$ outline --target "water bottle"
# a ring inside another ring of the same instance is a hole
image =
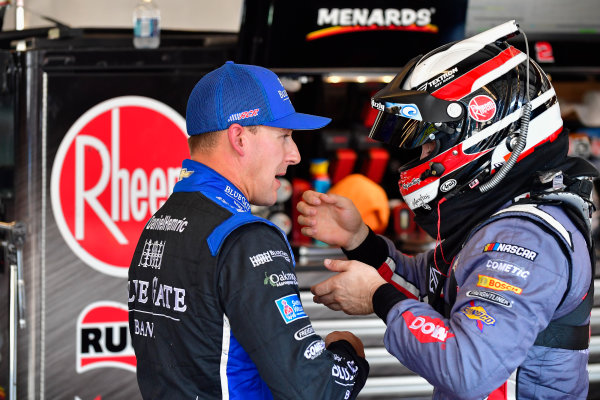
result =
[[[133,43],[135,48],[157,48],[160,43],[160,11],[154,0],[139,0],[133,11],[133,38]]]

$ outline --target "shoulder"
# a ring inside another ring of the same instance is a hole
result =
[[[261,255],[268,259],[275,256],[283,258],[287,262],[293,262],[294,258],[291,248],[284,233],[274,225],[263,219],[258,219],[239,226],[225,239],[220,253],[224,256],[235,254],[247,254],[248,256]]]
[[[564,276],[568,273],[568,252],[560,235],[554,232],[544,223],[524,215],[523,214],[503,214],[501,218],[493,217],[472,234],[465,244],[461,253],[461,258],[467,257],[481,261],[483,256],[486,260],[490,258],[494,259],[499,257],[505,260],[525,266],[534,264],[553,274]]]

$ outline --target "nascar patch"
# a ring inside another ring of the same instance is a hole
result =
[[[478,275],[478,281],[477,286],[494,290],[499,291],[510,291],[520,295],[522,292],[522,288],[515,286],[496,278],[485,275]]]
[[[524,258],[531,261],[534,261],[538,254],[538,253],[532,250],[519,246],[511,244],[496,242],[492,243],[489,243],[484,246],[483,252],[502,252],[516,255]]]
[[[286,324],[288,324],[296,320],[308,317],[304,311],[300,300],[297,294],[292,294],[275,300],[275,303],[282,317]]]

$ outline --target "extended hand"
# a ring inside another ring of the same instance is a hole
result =
[[[365,315],[373,312],[372,297],[376,290],[386,282],[373,267],[355,260],[350,261],[325,259],[324,265],[327,269],[340,273],[318,284],[311,287],[311,291],[314,295],[313,300],[317,303],[321,303],[333,310],[342,310],[346,313],[352,315]]]
[[[350,199],[338,195],[321,193],[310,190],[303,193],[302,200],[296,205],[299,212],[298,223],[303,226],[301,230],[303,234],[321,241],[333,246],[339,246],[349,250],[356,248],[366,237],[368,233],[368,228],[364,223],[358,210]]]

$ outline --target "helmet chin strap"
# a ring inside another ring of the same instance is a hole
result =
[[[532,108],[529,92],[529,48],[527,38],[524,32],[520,32],[523,34],[525,42],[527,58],[526,59],[526,82],[525,91],[527,102],[522,106],[523,114],[521,118],[521,124],[517,142],[508,160],[489,181],[484,183],[479,186],[479,190],[483,193],[489,191],[500,183],[514,166],[526,145],[529,124]]]

